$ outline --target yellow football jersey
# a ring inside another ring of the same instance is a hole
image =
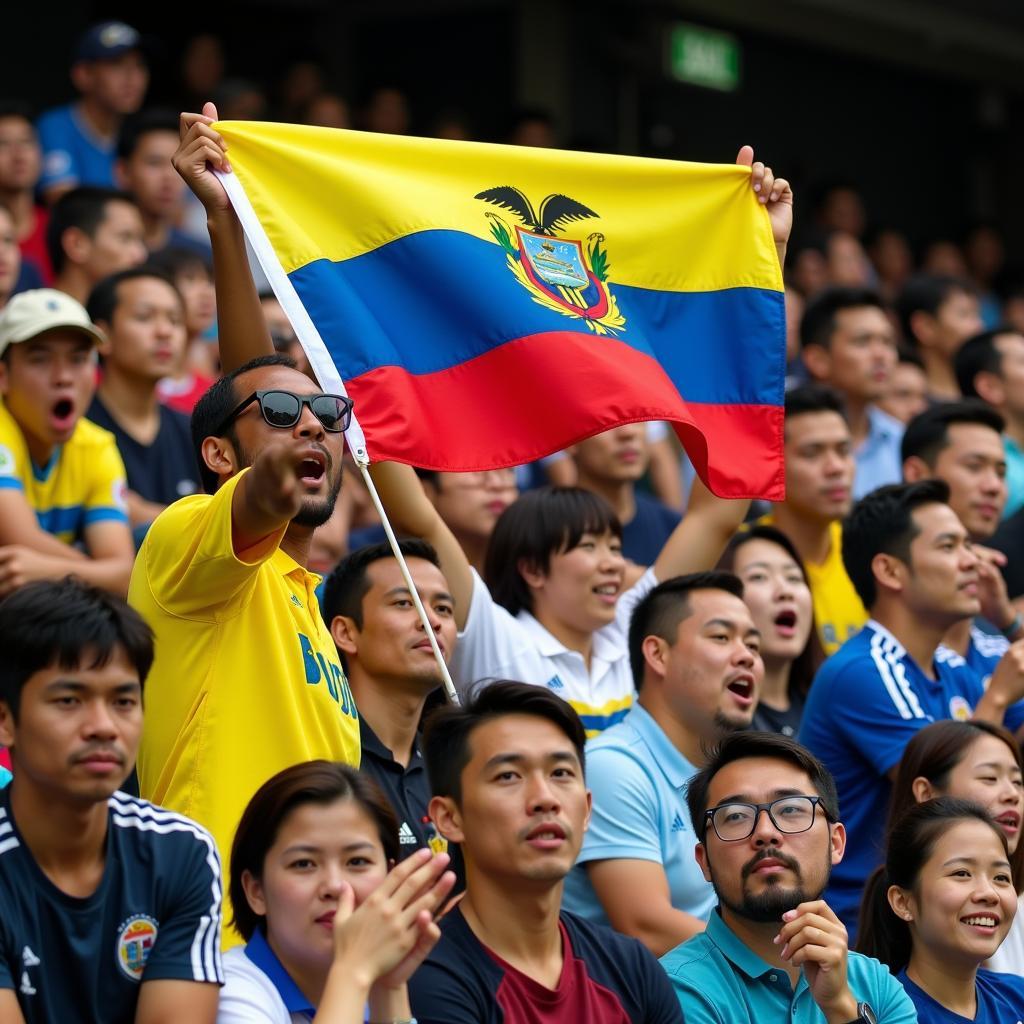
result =
[[[282,769],[319,757],[360,766],[360,742],[357,712],[330,633],[323,621],[314,591],[321,578],[305,569],[279,548],[285,529],[239,556],[233,550],[231,531],[231,499],[244,473],[225,483],[214,496],[193,495],[173,503],[154,521],[139,552],[130,585],[129,601],[155,629],[157,658],[144,687],[145,721],[137,767],[143,797],[197,820],[214,834],[226,871],[234,832],[245,806],[262,783]],[[225,948],[238,943],[241,937],[225,928]],[[225,885],[225,922],[231,920]]]
[[[87,526],[102,521],[117,521],[127,524],[125,470],[114,435],[85,419],[79,420],[70,439],[56,449],[45,467],[37,467],[33,463],[22,431],[6,407],[0,402],[0,488],[21,490],[35,512],[41,528],[69,544],[81,543]]]

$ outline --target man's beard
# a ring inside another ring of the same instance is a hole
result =
[[[738,916],[750,921],[759,923],[780,922],[783,914],[805,902],[819,899],[824,891],[831,872],[831,851],[827,855],[824,879],[815,892],[809,892],[805,885],[799,864],[787,855],[771,848],[767,848],[744,867],[742,877],[742,899],[737,902],[730,899],[723,893],[716,878],[713,866],[711,867],[712,881],[720,902],[729,910]],[[781,861],[796,877],[796,885],[787,887],[773,880],[766,882],[761,892],[756,894],[748,892],[745,886],[746,879],[758,862],[769,857]]]
[[[334,512],[341,481],[339,473],[339,479],[326,498],[320,499],[304,499],[298,513],[292,518],[291,522],[297,525],[316,528],[323,525],[330,520]]]

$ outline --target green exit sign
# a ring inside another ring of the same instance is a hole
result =
[[[684,23],[678,23],[672,27],[669,51],[669,65],[671,74],[679,81],[723,91],[736,91],[740,81],[740,42],[731,34]]]

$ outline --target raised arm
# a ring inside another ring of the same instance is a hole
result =
[[[224,140],[211,126],[218,118],[215,104],[206,103],[202,114],[182,113],[180,123],[181,141],[172,161],[174,167],[205,208],[212,248],[217,307],[219,348],[223,370],[229,372],[253,358],[274,352],[273,344],[264,318],[246,254],[243,232],[225,190],[213,170],[230,171]]]
[[[748,500],[724,499],[714,496],[699,479],[695,479],[691,491],[687,512],[667,541],[653,566],[656,577],[660,582],[680,575],[707,570],[714,567],[729,540],[742,523],[750,504]]]
[[[435,548],[455,603],[456,625],[460,631],[465,627],[473,592],[473,579],[470,564],[458,541],[426,496],[419,478],[411,467],[397,463],[383,462],[370,466],[370,473],[386,510],[398,533],[403,533],[426,540]]]

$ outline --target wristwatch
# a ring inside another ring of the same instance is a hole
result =
[[[858,1016],[847,1024],[878,1024],[878,1020],[876,1015],[870,1005],[865,1002],[859,1002],[857,1006]]]

